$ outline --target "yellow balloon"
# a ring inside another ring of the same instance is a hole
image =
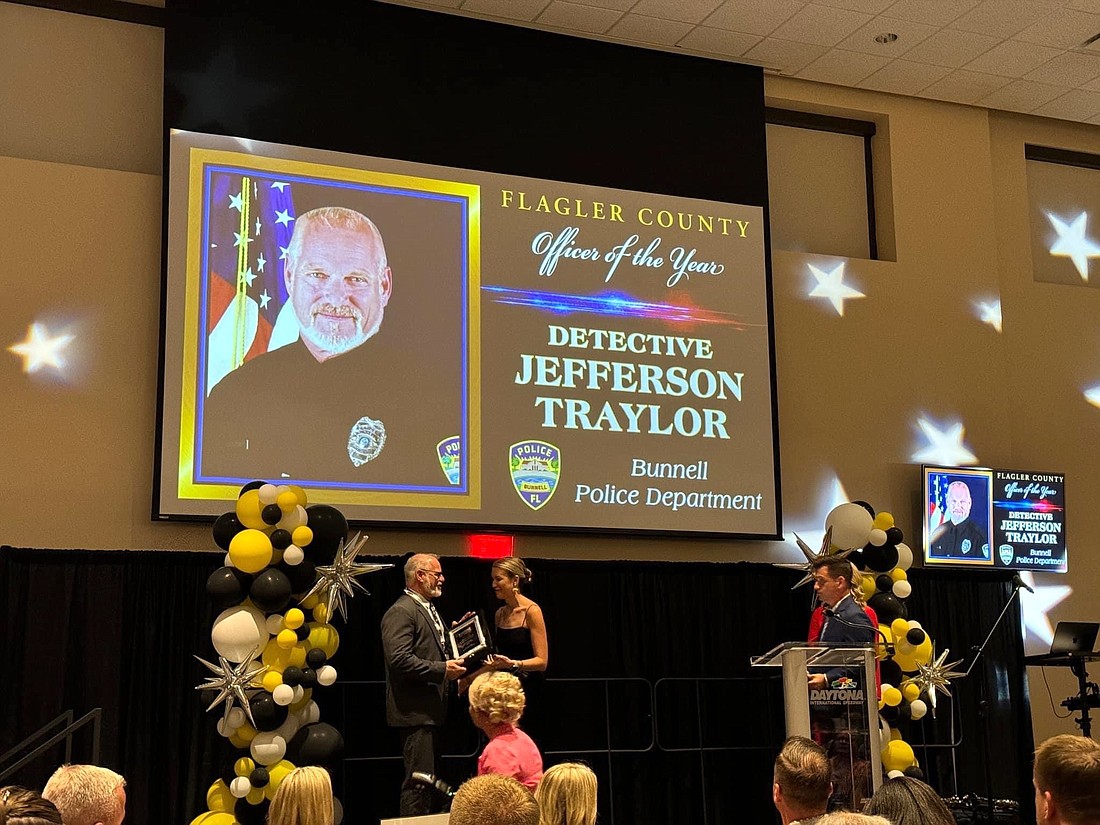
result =
[[[892,707],[898,706],[902,700],[902,693],[898,688],[890,687],[883,691],[883,695],[882,699],[885,704]]]
[[[337,651],[339,646],[339,634],[332,625],[314,622],[309,624],[310,632],[306,643],[309,648],[321,648],[325,653],[327,658],[331,659]]]
[[[905,619],[897,618],[891,624],[891,630],[895,639],[899,640],[907,634],[909,628],[908,623]]]
[[[875,643],[875,653],[877,659],[884,660],[888,653],[887,646],[893,644],[893,637],[888,626],[879,624],[878,628],[882,636],[877,637]]]
[[[290,491],[294,493],[297,499],[297,504],[303,507],[308,506],[307,496],[305,490],[301,487],[297,485],[288,485]]]
[[[257,730],[249,723],[245,722],[236,732],[236,736],[238,737],[247,743],[251,743],[252,739],[257,735]]]
[[[311,609],[317,605],[320,601],[319,595],[313,594],[301,602],[301,607],[304,609]]]
[[[890,575],[893,581],[898,581],[907,580],[907,572],[899,567],[895,567],[891,572],[890,570]]]
[[[313,608],[312,615],[315,621],[321,623],[327,623],[328,619],[328,609],[326,603],[323,602],[318,604]]]
[[[924,641],[914,649],[913,657],[916,661],[922,664],[927,664],[931,659],[933,648],[931,639],[926,633]]]
[[[253,787],[245,797],[250,805],[259,805],[265,797],[265,788],[257,788]]]
[[[285,629],[280,631],[276,637],[276,642],[279,647],[285,649],[289,649],[299,642],[295,630]]]
[[[261,512],[263,506],[259,498],[258,490],[254,489],[246,492],[237,500],[235,509],[238,519],[245,527],[260,530],[268,526],[262,519]]]
[[[230,812],[217,810],[219,811],[210,810],[201,814],[191,821],[191,825],[237,825],[234,815]]]
[[[255,763],[250,757],[241,757],[234,763],[234,773],[238,776],[249,776],[256,767]]]
[[[292,540],[295,545],[302,547],[309,545],[313,538],[313,531],[307,526],[303,525],[294,529],[292,533]]]
[[[284,626],[289,629],[294,630],[300,627],[305,622],[305,616],[303,611],[298,608],[292,608],[285,613],[283,621]]]
[[[911,645],[908,641],[904,634],[896,638],[895,647],[897,653],[907,656],[912,656],[915,650],[915,646]]]
[[[272,558],[270,564],[279,564],[283,559],[284,554],[284,550],[273,548]]]
[[[304,664],[307,650],[303,644],[297,644],[289,649],[282,649],[277,643],[276,639],[270,639],[266,645],[261,658],[263,663],[272,669],[280,673],[287,667],[292,665],[300,667]]]
[[[268,768],[269,774],[269,783],[264,789],[265,794],[269,799],[273,799],[276,791],[281,783],[286,777],[296,767],[291,763],[285,759],[277,762]]]
[[[235,732],[228,737],[228,741],[235,747],[239,749],[248,749],[249,743],[239,736]]]
[[[295,711],[299,711],[309,704],[312,698],[312,688],[308,688],[303,691],[303,697],[289,706],[290,710]]]
[[[282,513],[288,513],[293,512],[298,504],[298,498],[293,491],[288,490],[278,495],[276,502]]]
[[[894,517],[888,512],[882,511],[877,514],[873,522],[873,527],[882,530],[887,530],[895,525]]]
[[[910,745],[903,740],[892,740],[887,747],[883,763],[884,767],[888,770],[896,770],[903,771],[915,763],[915,755]]]
[[[905,699],[911,702],[919,698],[921,691],[919,686],[913,682],[903,685],[902,692]]]
[[[910,673],[917,670],[917,661],[910,656],[898,652],[893,656],[893,660],[903,672]]]
[[[274,670],[267,670],[262,677],[262,686],[269,694],[276,688],[283,683],[281,672]]]
[[[206,798],[208,807],[211,812],[232,812],[236,802],[224,780],[219,779],[212,784],[208,790]]]
[[[247,529],[240,532],[231,539],[229,550],[229,556],[234,566],[246,573],[256,573],[262,570],[271,563],[273,555],[273,549],[270,538],[259,529]]]
[[[870,575],[863,575],[860,585],[865,600],[869,599],[877,592],[877,587],[875,577]]]

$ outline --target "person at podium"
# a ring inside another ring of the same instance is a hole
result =
[[[866,612],[852,595],[852,582],[856,574],[851,563],[843,558],[827,557],[813,563],[814,590],[822,606],[823,624],[818,641],[829,643],[866,643],[874,641],[876,630]],[[847,669],[833,668],[823,672],[811,673],[808,677],[810,690],[826,689],[840,678],[848,674]]]

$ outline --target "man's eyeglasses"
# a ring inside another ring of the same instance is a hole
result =
[[[417,572],[424,572],[433,576],[437,579],[442,577],[442,571],[435,571],[423,568],[419,568]]]

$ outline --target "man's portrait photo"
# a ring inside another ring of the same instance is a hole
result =
[[[464,198],[420,192],[227,168],[207,172],[203,281],[206,288],[200,358],[198,479],[208,480],[290,479],[360,490],[462,492],[464,481],[457,485],[445,474],[438,446],[450,438],[467,436],[468,272],[465,237],[468,206]]]
[[[931,559],[954,560],[981,564],[993,564],[989,542],[990,480],[986,474],[965,475],[937,473],[928,475],[929,549]]]

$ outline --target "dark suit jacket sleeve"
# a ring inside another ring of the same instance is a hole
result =
[[[835,615],[828,620],[828,625],[823,632],[821,640],[828,642],[859,643],[873,642],[876,634],[866,613],[853,598],[848,597],[839,604]],[[845,675],[855,677],[857,684],[863,682],[862,669],[856,671],[849,668],[832,668],[826,671],[827,680],[830,685],[837,679]]]
[[[417,649],[416,642],[418,623],[428,621],[420,616],[420,611],[415,605],[401,604],[392,607],[384,616],[381,627],[384,654],[389,670],[407,680],[422,680],[427,683],[440,684],[445,681],[446,671],[446,661],[423,658],[419,653],[424,652]]]

